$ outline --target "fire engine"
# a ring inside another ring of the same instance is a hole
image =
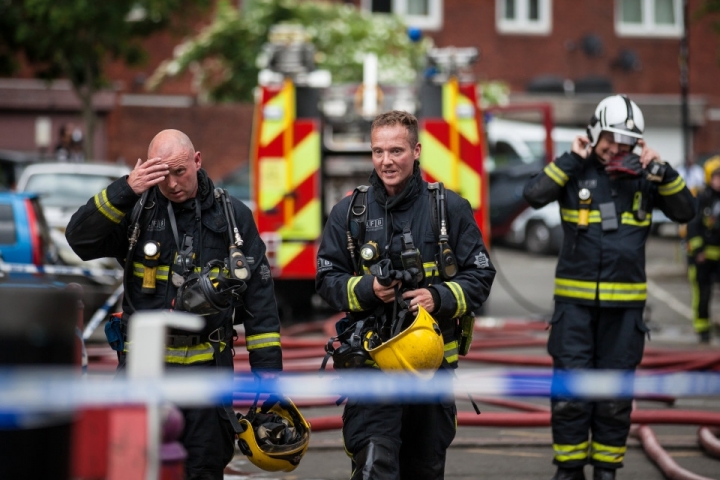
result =
[[[266,244],[279,303],[284,318],[289,319],[308,308],[315,292],[316,254],[324,223],[332,207],[358,185],[366,184],[373,167],[370,152],[370,125],[376,114],[393,109],[408,111],[418,117],[422,149],[420,164],[424,178],[431,182],[439,181],[468,200],[487,242],[489,233],[487,181],[483,166],[485,136],[477,95],[477,87],[469,68],[478,56],[476,48],[448,48],[432,49],[427,58],[428,69],[422,80],[410,85],[383,85],[377,83],[377,56],[365,56],[362,84],[333,84],[327,71],[315,69],[313,47],[300,30],[286,26],[274,28],[264,52],[265,68],[260,72],[254,114],[250,163],[252,199],[255,205],[255,218],[261,235]]]

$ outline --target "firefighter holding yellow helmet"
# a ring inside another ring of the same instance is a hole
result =
[[[371,128],[371,143],[373,166],[369,187],[360,187],[333,208],[323,233],[318,253],[317,291],[331,306],[349,315],[336,326],[341,344],[337,349],[328,348],[336,368],[379,368],[384,371],[402,372],[425,379],[442,377],[457,367],[458,357],[469,346],[474,312],[487,300],[495,273],[468,201],[438,184],[429,184],[422,179],[419,168],[420,146],[416,117],[403,111],[392,111],[376,116]],[[444,476],[445,454],[455,435],[456,410],[453,397],[432,403],[371,403],[349,398],[343,414],[343,442],[353,462],[352,479],[438,479]]]

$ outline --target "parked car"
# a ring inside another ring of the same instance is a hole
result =
[[[12,263],[31,264],[39,265],[56,263],[58,259],[57,248],[50,239],[50,230],[44,217],[37,194],[4,191],[0,193],[0,252],[3,261]]]
[[[44,215],[50,227],[53,241],[58,245],[60,258],[64,264],[78,265],[88,268],[118,268],[118,263],[111,259],[100,259],[84,262],[73,252],[64,236],[64,232],[72,215],[93,196],[101,191],[111,183],[121,177],[130,173],[130,168],[124,165],[104,163],[70,163],[55,162],[51,163],[41,163],[30,165],[24,169],[17,183],[17,192],[31,191],[40,195],[40,201]]]
[[[563,243],[563,233],[558,202],[553,202],[537,210],[530,207],[526,208],[512,223],[508,232],[501,240],[505,243],[523,248],[530,253],[555,255],[559,253]]]
[[[543,235],[546,215],[542,213],[525,226],[522,220],[533,216],[526,210],[530,207],[521,194],[525,183],[546,164],[545,143],[546,130],[542,125],[497,118],[493,118],[487,122],[487,130],[489,157],[486,164],[489,175],[491,237],[498,242],[506,241],[525,247],[525,231],[529,226],[532,231],[527,243],[543,250],[553,248],[533,241],[534,235]],[[573,139],[584,132],[580,129],[555,127],[552,132],[554,143],[554,152],[556,156],[570,150]],[[535,237],[538,242],[544,237]],[[524,219],[518,220],[524,214]],[[547,241],[553,240],[548,236]]]

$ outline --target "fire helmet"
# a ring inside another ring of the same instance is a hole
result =
[[[427,380],[432,377],[444,358],[444,343],[441,331],[436,321],[423,307],[419,306],[418,313],[414,320],[409,326],[387,341],[377,346],[373,347],[370,337],[366,337],[365,348],[382,371],[402,371],[410,373]]]
[[[705,180],[706,184],[710,185],[713,174],[718,172],[720,168],[720,155],[717,155],[708,159],[704,164]]]
[[[602,100],[598,105],[587,127],[587,135],[593,148],[597,143],[602,132],[612,132],[615,137],[615,142],[634,146],[638,140],[643,138],[644,124],[644,118],[642,112],[635,102],[631,101],[626,95],[613,95]]]
[[[267,471],[293,471],[299,464],[308,447],[311,427],[288,397],[270,396],[261,407],[253,405],[246,416],[237,413],[239,422],[244,432],[237,435],[237,443],[240,450],[247,456],[249,461],[261,469]]]

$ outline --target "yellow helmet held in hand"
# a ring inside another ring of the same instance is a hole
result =
[[[371,357],[383,371],[405,371],[424,379],[432,378],[444,358],[444,343],[442,333],[438,325],[434,319],[424,308],[420,306],[416,317],[411,325],[387,341],[373,349],[366,337],[365,347]]]
[[[717,155],[706,160],[703,167],[705,172],[705,178],[706,184],[710,185],[713,174],[717,172],[720,168],[720,155]]]
[[[271,396],[260,407],[252,406],[247,416],[237,414],[240,425],[244,428],[244,432],[237,435],[237,443],[242,453],[246,455],[249,461],[261,469],[267,471],[282,471],[289,472],[294,470],[300,462],[308,447],[311,430],[310,426],[290,399],[286,397]]]

